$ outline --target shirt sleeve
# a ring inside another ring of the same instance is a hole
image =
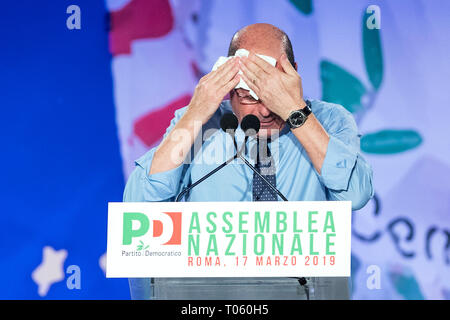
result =
[[[363,207],[372,197],[374,192],[372,182],[373,173],[371,167],[364,159],[360,153],[360,140],[356,124],[352,115],[342,107],[335,104],[330,119],[330,125],[325,127],[330,137],[325,158],[321,170],[319,177],[320,181],[327,189],[327,193],[329,200],[348,200],[352,201],[352,209],[357,210]]]
[[[170,170],[153,174],[149,174],[156,147],[154,147],[139,159],[135,161],[135,168],[129,177],[124,190],[123,199],[124,202],[165,201],[172,201],[179,191],[182,186],[183,175],[185,174],[187,164],[182,164],[175,168]],[[186,108],[186,107],[176,111],[175,116],[171,121],[170,125],[166,131],[164,137],[166,137],[184,113]]]

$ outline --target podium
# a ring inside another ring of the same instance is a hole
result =
[[[140,203],[110,203],[108,211],[108,229],[107,278],[129,278],[131,299],[176,300],[291,300],[350,299],[349,279],[351,268],[351,202],[305,201],[275,202],[189,202],[181,204],[176,202]]]
[[[350,299],[350,291],[349,278],[343,277],[313,277],[307,278],[307,284],[302,286],[295,278],[130,278],[129,281],[131,299],[138,300],[332,300],[346,300]]]

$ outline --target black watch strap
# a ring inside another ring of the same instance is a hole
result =
[[[305,115],[305,116],[309,116],[312,112],[311,106],[311,102],[308,100],[305,101],[306,105],[305,107],[301,109]]]

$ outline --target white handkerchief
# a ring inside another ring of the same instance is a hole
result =
[[[247,90],[249,90],[250,95],[256,100],[260,99],[258,97],[253,90],[252,91],[241,77],[239,84],[234,88],[236,89],[241,88]],[[228,57],[220,56],[214,65],[212,69],[212,71],[214,71],[219,67],[225,63],[228,59],[232,58],[232,56]],[[273,66],[277,65],[276,64],[276,59],[272,57],[258,54],[257,55],[269,63]],[[248,57],[249,51],[245,49],[238,49],[235,54],[235,56],[239,56],[240,57],[244,56]],[[242,74],[241,70],[237,73]]]

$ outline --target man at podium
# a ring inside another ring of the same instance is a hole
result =
[[[362,208],[373,195],[372,169],[359,152],[359,137],[357,127],[352,115],[342,106],[317,100],[308,100],[303,96],[302,83],[289,37],[281,30],[271,24],[254,24],[243,28],[234,34],[229,46],[228,56],[219,67],[200,79],[189,105],[177,110],[160,145],[152,149],[135,162],[136,166],[129,178],[124,193],[124,201],[132,202],[155,201],[174,201],[180,192],[203,177],[234,153],[236,146],[245,146],[245,155],[256,171],[238,159],[233,161],[184,194],[183,201],[282,201],[279,192],[291,201],[307,201],[344,200],[351,201],[353,211]],[[305,298],[348,299],[350,294],[347,278],[325,278],[307,279],[307,283],[299,284],[295,278],[197,278],[193,279],[130,279],[132,298],[203,299],[301,299]],[[248,139],[240,128],[231,136],[220,129],[221,120],[226,113],[234,113],[240,124],[247,114],[256,116],[259,121],[259,132]],[[223,100],[228,93],[230,100]]]

